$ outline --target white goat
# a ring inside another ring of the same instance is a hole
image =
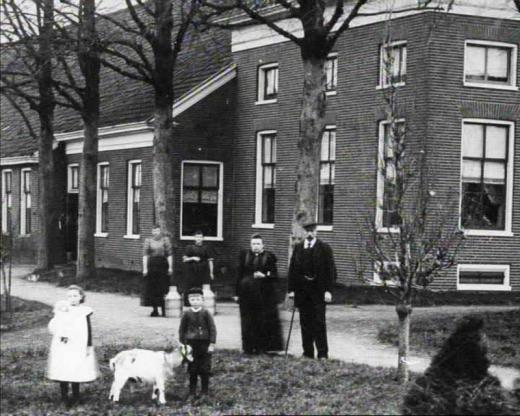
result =
[[[152,400],[157,399],[162,404],[166,403],[164,391],[166,378],[173,376],[174,368],[186,361],[193,361],[192,349],[191,346],[181,344],[171,352],[137,349],[127,350],[119,353],[110,360],[110,367],[114,374],[114,380],[110,390],[109,399],[115,402],[119,401],[120,392],[128,379],[133,379],[140,382],[153,383]]]

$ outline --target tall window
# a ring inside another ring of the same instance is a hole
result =
[[[332,54],[327,57],[325,62],[326,84],[326,91],[331,92],[336,91],[337,86],[338,66],[338,57],[336,54]]]
[[[182,217],[182,236],[192,236],[196,230],[201,229],[206,237],[221,238],[222,230],[222,163],[200,162],[183,162]]]
[[[20,235],[30,234],[32,230],[32,210],[31,187],[31,169],[27,168],[21,170],[21,192],[20,197],[21,201],[20,206]]]
[[[335,157],[336,135],[336,131],[334,127],[330,127],[325,130],[322,137],[321,144],[320,169],[319,203],[318,208],[318,223],[324,225],[332,225],[333,223],[334,186],[335,180]]]
[[[277,63],[263,65],[258,68],[258,96],[257,98],[258,102],[272,102],[276,101],[278,92],[278,66]]]
[[[402,85],[406,82],[407,66],[407,48],[406,41],[397,41],[399,42],[394,42],[381,46],[380,53],[380,77],[379,84],[382,88],[391,85],[397,86]]]
[[[68,193],[78,193],[79,191],[79,165],[77,164],[70,164],[68,166],[67,183]]]
[[[508,86],[515,86],[516,78],[516,45],[493,42],[473,41],[467,41],[465,52],[465,64],[464,77],[465,85],[476,85],[493,87]]]
[[[276,184],[276,164],[277,142],[276,131],[265,131],[257,133],[257,169],[256,192],[256,205],[255,222],[257,225],[266,224],[274,224],[275,220]]]
[[[96,232],[99,234],[107,233],[109,224],[109,202],[108,198],[109,188],[109,167],[108,163],[104,162],[98,164],[97,187],[97,205],[96,228]]]
[[[508,186],[508,171],[511,158],[510,151],[510,130],[513,126],[500,124],[471,122],[464,122],[463,127],[462,162],[462,187],[461,224],[465,229],[482,230],[499,230],[503,231],[509,228],[507,209],[510,190]]]
[[[379,151],[377,199],[378,203],[376,213],[376,221],[378,228],[389,229],[394,228],[401,223],[401,219],[398,208],[398,204],[396,192],[396,179],[395,156],[394,150],[396,141],[404,140],[405,130],[405,124],[403,120],[399,120],[393,123],[385,121],[380,123],[379,134]]]
[[[12,222],[12,170],[3,170],[2,173],[2,230],[5,234],[11,232]]]
[[[142,164],[140,160],[128,162],[128,191],[127,214],[127,236],[139,236],[140,232],[141,193],[142,181]]]

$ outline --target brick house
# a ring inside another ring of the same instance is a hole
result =
[[[519,135],[520,107],[518,46],[520,42],[520,20],[512,18],[512,12],[499,8],[481,9],[466,2],[449,13],[412,12],[393,18],[390,33],[383,16],[354,19],[353,27],[340,38],[326,65],[328,90],[327,127],[322,140],[319,208],[320,237],[333,245],[340,283],[356,284],[354,264],[360,248],[359,229],[365,215],[370,215],[383,232],[391,232],[393,213],[384,204],[384,181],[377,169],[378,155],[383,154],[386,120],[383,96],[390,77],[398,83],[402,116],[410,143],[426,140],[437,196],[451,195],[457,200],[456,209],[446,213],[462,226],[467,237],[456,266],[435,280],[435,288],[454,290],[520,290],[520,139]],[[251,233],[261,232],[268,248],[277,254],[282,275],[287,271],[289,238],[294,195],[295,159],[302,82],[299,52],[293,44],[261,26],[248,26],[231,32],[230,54],[224,65],[216,66],[192,83],[188,80],[175,105],[176,137],[174,185],[177,189],[177,251],[182,249],[196,225],[202,226],[217,254],[217,265],[232,270],[239,249],[247,246]],[[101,131],[98,176],[98,225],[96,235],[97,265],[139,270],[142,241],[152,224],[151,193],[151,131],[145,120],[151,113],[150,98],[135,86],[127,101],[124,90],[117,93],[126,100],[111,112]],[[2,179],[13,183],[10,188],[2,184],[3,201],[13,200],[11,212],[20,212],[16,227],[22,232],[24,197],[21,193],[24,169],[37,167],[37,159],[26,147],[2,155]],[[56,135],[57,149],[62,152],[66,207],[73,207],[78,156],[81,149],[81,130],[68,127]],[[381,57],[388,54],[393,58],[390,74]]]

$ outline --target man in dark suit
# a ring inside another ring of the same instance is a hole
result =
[[[330,303],[332,299],[331,291],[334,280],[335,268],[332,250],[328,244],[317,238],[316,221],[308,221],[303,224],[306,234],[304,241],[296,244],[290,262],[288,284],[288,298],[294,298],[295,306],[299,308],[303,350],[303,355],[310,358],[314,358],[314,345],[316,345],[318,358],[328,359],[328,349],[326,327],[326,303]]]

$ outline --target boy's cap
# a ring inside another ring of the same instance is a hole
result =
[[[188,290],[188,296],[190,295],[194,295],[198,294],[199,295],[203,295],[203,291],[202,288],[198,287],[193,287]]]

